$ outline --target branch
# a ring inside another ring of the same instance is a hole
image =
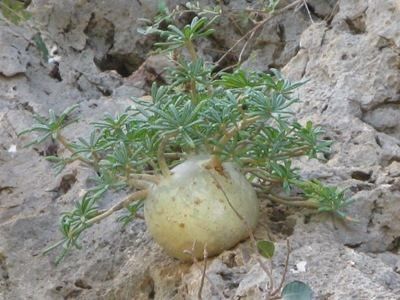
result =
[[[137,180],[141,180],[146,181],[157,184],[159,183],[161,178],[160,177],[156,175],[146,174],[142,174],[130,173],[130,177],[135,179]]]
[[[220,65],[221,63],[226,57],[229,54],[244,40],[248,37],[253,37],[255,32],[260,28],[263,26],[270,20],[277,15],[278,15],[296,6],[304,0],[296,0],[296,1],[292,3],[270,15],[261,21],[257,23],[258,24],[254,27],[238,40],[235,43],[231,48],[227,50],[223,56],[216,62],[216,65]],[[245,45],[248,43],[247,41]]]
[[[270,296],[274,296],[275,295],[281,291],[284,283],[286,279],[286,277],[288,270],[289,260],[291,252],[291,248],[289,239],[286,240],[287,248],[287,253],[285,263],[284,272],[283,272],[279,286],[273,291],[270,294]]]
[[[69,151],[73,154],[75,154],[76,158],[82,162],[83,162],[87,164],[95,167],[96,166],[93,161],[91,161],[85,158],[80,155],[76,155],[74,150],[68,142],[64,136],[59,133],[57,135],[57,141],[58,141]]]
[[[311,200],[307,200],[303,201],[299,200],[287,200],[291,198],[287,198],[283,199],[282,197],[272,194],[265,195],[268,199],[278,203],[283,204],[289,206],[294,206],[308,208],[315,209],[319,208],[319,205]]]
[[[170,177],[171,175],[168,165],[165,158],[164,152],[167,140],[167,137],[163,137],[159,145],[157,153],[158,161],[159,166],[162,174],[164,177]]]
[[[220,298],[221,299],[225,299],[225,297],[219,290],[215,285],[209,276],[207,275],[206,270],[206,266],[208,255],[208,253],[206,249],[206,244],[204,247],[203,257],[204,261],[204,267],[201,266],[194,253],[195,253],[196,239],[193,243],[192,249],[190,250],[184,250],[184,253],[191,255],[194,265],[202,272],[202,276],[198,293],[198,299],[202,299],[201,295],[204,283],[204,278],[206,278],[212,287],[218,294]]]
[[[253,124],[261,118],[258,116],[254,116],[256,117],[253,117],[241,120],[236,126],[228,130],[220,140],[218,144],[214,147],[214,151],[218,150],[216,149],[222,147],[227,144],[232,137],[241,130],[242,130]]]
[[[133,193],[121,201],[110,208],[104,211],[100,214],[86,222],[87,225],[91,225],[99,222],[103,219],[109,216],[115,212],[122,209],[126,207],[131,203],[140,199],[145,198],[148,194],[148,190],[143,190]]]

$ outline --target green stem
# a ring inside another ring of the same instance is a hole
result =
[[[198,97],[196,81],[195,80],[191,80],[190,83],[190,87],[191,99],[193,104],[196,105],[198,104]]]
[[[159,176],[155,175],[145,174],[141,174],[131,173],[130,176],[135,179],[138,180],[148,181],[148,182],[157,184],[159,183],[161,178]]]
[[[194,63],[198,58],[198,56],[193,43],[191,40],[188,40],[186,43],[186,48],[187,48],[189,53],[191,57],[191,59]]]
[[[161,141],[157,152],[158,162],[162,175],[167,178],[171,176],[170,169],[169,171],[168,165],[165,158],[164,152],[167,141],[167,137],[163,137]]]
[[[305,154],[308,149],[309,151],[309,146],[301,146],[303,147],[298,147],[285,152],[280,153],[276,156],[274,156],[274,159],[279,160],[290,158],[298,156],[301,156]]]
[[[74,149],[73,149],[64,136],[59,133],[58,132],[57,139],[68,151],[69,151],[73,154],[75,153]],[[85,158],[80,155],[75,155],[78,160],[92,166],[95,166],[94,162],[89,160]]]
[[[95,217],[86,222],[86,225],[92,225],[99,222],[103,219],[109,216],[115,212],[122,209],[126,207],[128,207],[129,204],[133,202],[147,197],[148,193],[148,190],[141,190],[134,193],[133,193],[118,203]],[[73,235],[74,231],[73,233],[72,231],[72,237]]]
[[[261,118],[258,116],[254,116],[256,117],[246,118],[242,120],[234,127],[228,130],[220,140],[217,146],[214,147],[214,152],[218,150],[222,150],[222,149],[230,140],[233,137],[240,131],[248,127],[253,124]]]

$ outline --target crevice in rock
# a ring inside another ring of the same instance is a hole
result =
[[[79,299],[77,298],[81,295],[82,291],[83,290],[73,290],[67,294],[64,299],[67,300],[72,299],[70,300],[75,299]]]
[[[41,150],[40,150],[37,148],[33,148],[39,155],[40,156],[46,157],[51,156],[58,156],[58,152],[59,148],[58,144],[53,141],[50,142],[45,144],[44,148]]]
[[[383,210],[383,207],[379,206],[377,200],[374,200],[372,206],[373,204],[369,218],[369,220],[367,226],[367,233],[370,233],[370,228],[374,227],[375,225],[374,218],[376,213],[377,214],[382,214]]]
[[[31,113],[32,114],[36,113],[34,112],[34,108],[28,103],[30,102],[22,102],[24,103],[19,103],[17,104],[17,108],[19,108],[27,111]]]
[[[275,62],[278,61],[282,54],[286,46],[286,39],[285,28],[283,24],[277,24],[276,32],[277,32],[279,39],[279,43],[275,43],[276,47],[272,56],[272,60]],[[284,66],[276,63],[272,63],[268,65],[269,68],[280,69]],[[292,55],[294,56],[298,53],[297,52],[296,50],[296,54]]]
[[[375,136],[375,141],[377,145],[381,148],[383,147],[382,144],[382,143],[379,137],[377,136]]]
[[[398,236],[394,238],[388,247],[387,250],[388,251],[392,252],[397,254],[400,249],[400,236]]]
[[[77,177],[77,173],[75,169],[72,173],[65,174],[61,179],[59,184],[54,188],[48,191],[53,192],[57,193],[56,194],[55,198],[57,198],[64,194],[66,194],[72,187],[76,182],[77,180],[76,175]]]
[[[155,299],[155,293],[154,280],[149,276],[144,279],[139,288],[143,293],[144,294],[148,296],[148,299]]]
[[[94,61],[95,65],[102,71],[114,70],[123,77],[127,77],[133,73],[142,63],[143,59],[132,53],[116,53],[111,51],[114,45],[115,27],[113,23],[105,18],[97,17],[93,12],[90,20],[84,31],[87,37],[87,47],[93,50],[95,54]]]
[[[52,68],[49,73],[49,76],[54,79],[60,82],[62,81],[62,79],[59,69],[59,65],[58,63],[54,63],[53,67]]]
[[[354,179],[361,181],[368,181],[371,177],[372,173],[371,171],[367,173],[362,171],[356,170],[351,173],[351,177]]]
[[[352,249],[357,249],[363,245],[363,242],[359,242],[355,243],[345,243],[344,246],[345,246]]]
[[[144,60],[138,60],[136,55],[128,54],[107,54],[100,58],[94,58],[94,62],[101,71],[114,70],[123,77],[127,77],[131,75],[141,64]]]
[[[349,18],[345,19],[346,24],[347,24],[349,29],[351,33],[355,35],[359,34],[363,34],[366,33],[365,13],[364,13],[356,18],[352,19]]]
[[[6,262],[7,257],[2,253],[0,251],[0,289],[2,286],[2,280],[4,283],[4,285],[7,290],[10,288],[9,279],[9,274]]]
[[[79,288],[84,289],[92,289],[92,286],[87,283],[87,282],[82,279],[79,279],[75,281],[74,285]]]

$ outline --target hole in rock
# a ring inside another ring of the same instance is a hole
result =
[[[380,139],[377,135],[375,138],[375,140],[376,142],[379,147],[382,148],[382,144]]]
[[[354,179],[362,181],[368,181],[371,177],[372,173],[371,171],[367,173],[362,171],[356,170],[358,171],[354,171],[351,173],[351,177]]]
[[[362,34],[366,32],[365,16],[364,14],[356,18],[352,19],[347,18],[345,21],[348,26],[351,33],[356,35],[357,34]]]
[[[397,253],[400,249],[400,236],[397,237],[396,236],[388,247],[387,250],[392,252]]]
[[[64,175],[61,180],[59,184],[59,185],[52,191],[57,192],[58,195],[66,194],[76,182],[77,181],[76,176],[76,171],[73,172],[65,175]]]
[[[79,279],[75,281],[74,285],[79,288],[84,289],[92,289],[92,286],[91,286],[82,279]]]
[[[152,278],[150,277],[146,277],[143,281],[141,285],[140,286],[140,290],[144,292],[144,293],[148,295],[148,299],[155,299],[155,293],[154,282]]]
[[[54,79],[60,82],[62,81],[62,78],[59,70],[59,66],[58,63],[55,63],[49,73],[49,76]]]
[[[72,299],[70,300],[75,299],[79,299],[79,297],[82,292],[82,290],[74,290],[72,291],[66,295],[64,299],[67,300]]]
[[[94,58],[94,62],[101,71],[114,70],[123,77],[128,77],[140,66],[143,61],[142,59],[138,59],[135,55],[129,54],[124,55],[122,54],[115,54],[111,55],[107,54],[100,58]]]
[[[127,77],[133,73],[143,62],[144,60],[134,53],[112,53],[111,50],[114,45],[115,27],[112,22],[102,17],[98,17],[95,13],[92,13],[90,21],[84,31],[87,37],[87,47],[94,51],[94,63],[101,71],[114,70],[123,77]]]
[[[343,245],[345,246],[352,249],[356,249],[360,247],[363,243],[363,242],[352,243],[350,242]]]

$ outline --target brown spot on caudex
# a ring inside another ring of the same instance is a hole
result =
[[[197,198],[194,200],[194,204],[198,205],[202,202],[201,199]]]
[[[224,176],[226,176],[224,172],[224,169],[221,162],[217,156],[213,155],[210,160],[205,167],[207,169],[215,170],[217,172],[221,175]]]
[[[179,226],[179,227],[184,228],[185,226],[185,224],[184,223],[180,223]]]

